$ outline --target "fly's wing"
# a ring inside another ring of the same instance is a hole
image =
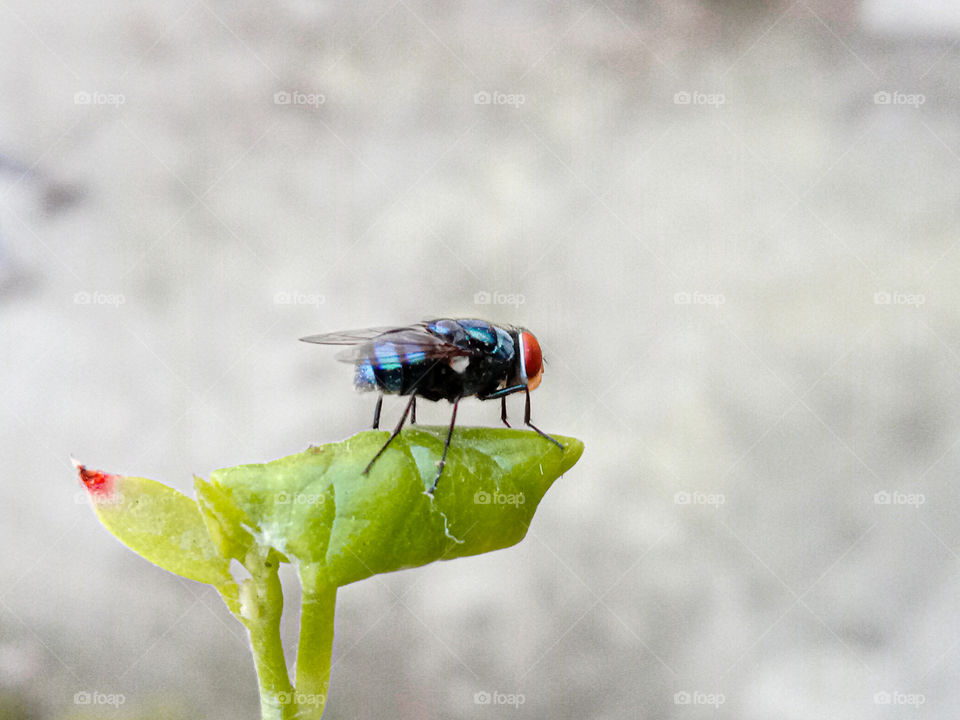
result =
[[[337,359],[345,362],[356,363],[368,361],[380,364],[425,359],[445,360],[470,355],[470,351],[441,339],[429,332],[424,326],[418,325],[402,328],[376,328],[332,333],[301,338],[302,341],[321,344],[353,346],[337,354]]]
[[[318,344],[331,345],[355,345],[369,341],[376,337],[397,329],[393,327],[380,327],[355,330],[342,331],[308,336],[300,338],[301,341]]]

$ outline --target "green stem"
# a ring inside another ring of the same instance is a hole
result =
[[[297,720],[319,720],[323,714],[329,687],[337,588],[326,585],[323,581],[318,566],[311,564],[302,564],[299,569],[302,592],[302,604],[296,668],[296,695],[298,711]]]
[[[262,720],[288,720],[296,716],[293,688],[289,678],[280,633],[280,622],[283,604],[282,589],[278,573],[280,561],[276,553],[271,550],[265,559],[255,551],[251,551],[244,562],[252,577],[244,582],[239,592],[238,618],[248,630],[258,678],[261,704]]]

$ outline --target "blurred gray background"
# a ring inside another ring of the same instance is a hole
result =
[[[368,427],[374,397],[353,393],[351,370],[325,349],[296,342],[302,334],[470,315],[529,327],[538,335],[549,363],[532,408],[541,428],[585,440],[584,458],[546,497],[524,542],[509,550],[367,580],[340,591],[330,718],[955,718],[960,704],[960,498],[952,486],[960,460],[960,243],[960,11],[950,2],[786,0],[446,4],[414,0],[335,5],[309,1],[36,4],[14,0],[0,4],[0,292],[4,490],[0,518],[0,716],[18,718],[255,718],[257,687],[245,636],[212,590],[160,571],[121,546],[101,528],[80,494],[69,456],[98,468],[162,480],[185,491],[214,468],[278,458]],[[462,406],[462,423],[498,425],[498,406],[474,401]],[[77,706],[77,692],[122,694],[123,706]],[[522,705],[477,705],[483,692],[523,695]],[[450,406],[422,404],[421,422],[446,423]],[[296,638],[295,581],[290,572],[286,636]],[[396,399],[385,406],[385,424],[399,414]]]

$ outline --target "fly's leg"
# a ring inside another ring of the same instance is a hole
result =
[[[563,446],[558,441],[542,431],[530,421],[531,412],[530,397],[529,391],[527,388],[526,393],[524,419],[524,424],[530,427],[540,435],[553,443],[562,450]]]
[[[364,475],[368,474],[374,463],[387,448],[394,438],[398,435],[404,424],[414,402],[415,396],[411,396],[411,399],[408,403],[398,423],[385,443],[378,452],[368,464],[363,472]]]
[[[438,472],[433,484],[428,493],[433,495],[443,471],[445,464],[448,451],[452,437],[452,433],[455,425],[458,404],[460,397],[453,402],[453,409],[448,433],[444,447],[442,456],[438,466]]]
[[[374,417],[372,427],[373,431],[379,429],[379,424],[381,413],[383,398],[382,392],[378,397],[375,409]]]
[[[416,395],[412,395],[411,405],[410,424],[415,426],[416,422]]]
[[[506,397],[505,395],[501,397],[501,419],[503,423],[506,427],[510,428],[511,426],[508,421],[507,416],[507,412]]]

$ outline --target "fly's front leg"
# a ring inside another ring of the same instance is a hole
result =
[[[484,400],[501,398],[501,420],[508,428],[512,427],[508,421],[507,416],[506,396],[526,389],[526,385],[522,384],[502,388],[486,395],[478,395],[480,400]]]

